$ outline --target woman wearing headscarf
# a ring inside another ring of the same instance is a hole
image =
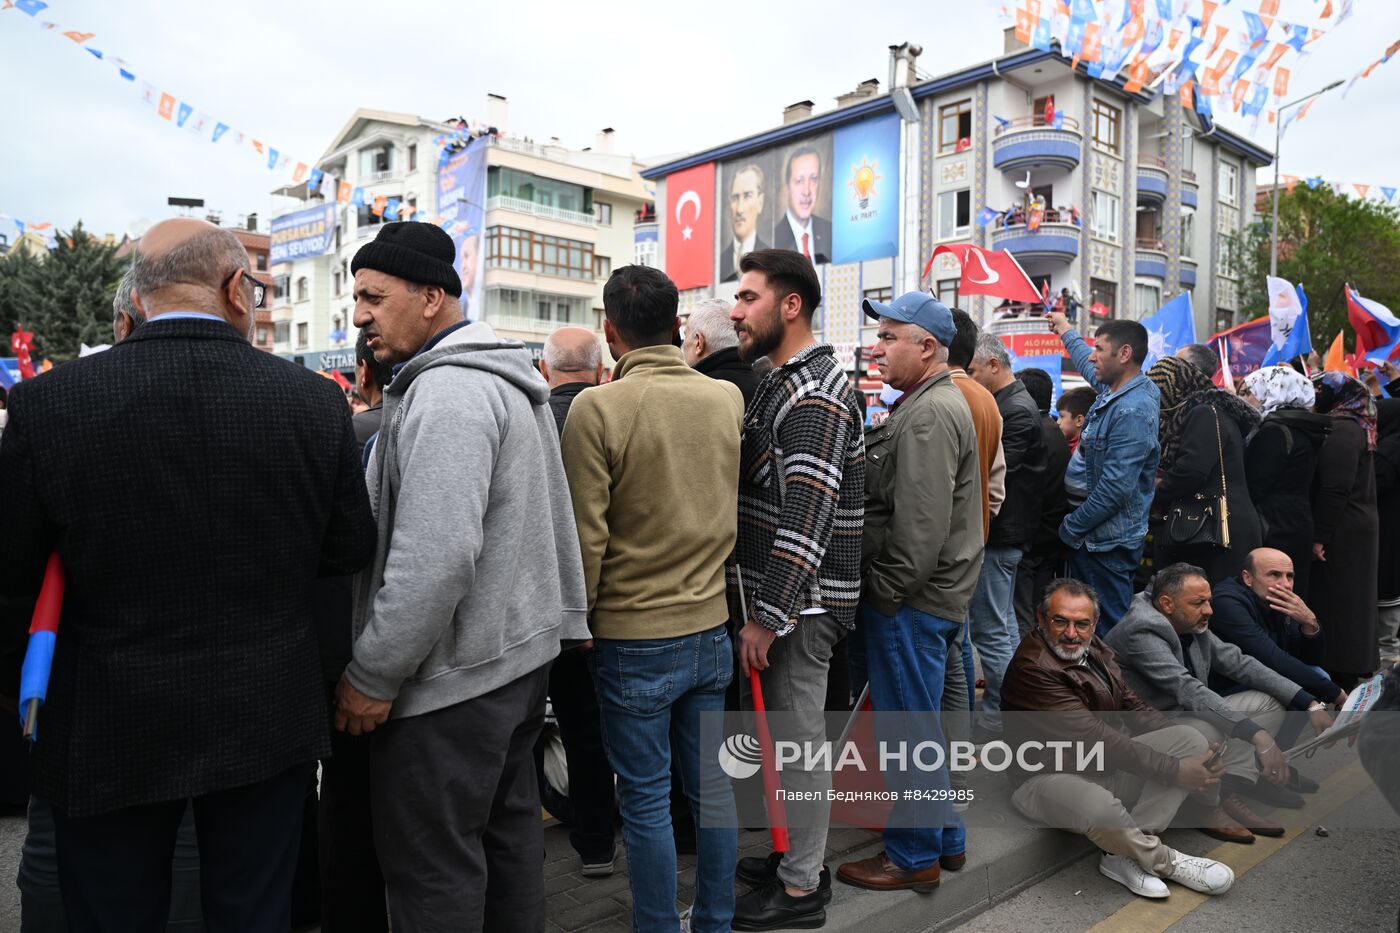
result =
[[[1208,376],[1196,366],[1173,356],[1155,362],[1147,374],[1160,393],[1159,437],[1161,453],[1154,509],[1168,515],[1173,504],[1201,493],[1213,510],[1221,490],[1223,462],[1224,491],[1228,504],[1229,549],[1210,544],[1183,545],[1172,541],[1170,518],[1157,535],[1155,562],[1159,568],[1182,560],[1204,568],[1212,584],[1239,573],[1249,552],[1261,545],[1261,526],[1248,492],[1244,459],[1245,439],[1260,423],[1259,413],[1235,396],[1216,389]]]
[[[1286,552],[1294,562],[1296,594],[1308,600],[1314,536],[1311,497],[1316,462],[1333,420],[1312,411],[1316,395],[1311,380],[1287,365],[1263,367],[1245,377],[1242,397],[1265,416],[1259,429],[1247,441],[1246,470],[1248,490],[1261,520],[1264,545]]]
[[[1378,512],[1374,458],[1377,445],[1377,414],[1374,400],[1362,382],[1339,372],[1325,371],[1312,377],[1316,394],[1315,410],[1332,418],[1332,429],[1321,449],[1313,485],[1314,557],[1309,603],[1325,632],[1325,666],[1336,683],[1349,690],[1360,678],[1371,676],[1379,664],[1377,637]]]

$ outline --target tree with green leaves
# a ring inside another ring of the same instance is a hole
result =
[[[13,249],[0,260],[0,332],[8,348],[8,336],[18,324],[35,333],[33,356],[60,361],[76,358],[82,343],[94,345],[112,341],[112,302],[116,286],[128,265],[127,260],[116,258],[116,247],[104,243],[87,233],[80,223],[70,232],[57,238],[57,247],[38,257],[21,247]]]
[[[1291,191],[1279,191],[1278,277],[1303,285],[1308,298],[1308,316],[1313,345],[1322,354],[1339,331],[1345,327],[1348,350],[1354,345],[1355,334],[1347,323],[1344,285],[1349,284],[1364,295],[1392,308],[1400,307],[1400,210],[1388,204],[1338,195],[1330,186],[1300,184]],[[1248,319],[1267,313],[1266,277],[1270,266],[1270,208],[1267,200],[1258,221],[1243,234],[1239,247],[1240,309]]]

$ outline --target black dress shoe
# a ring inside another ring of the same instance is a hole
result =
[[[1241,782],[1231,788],[1236,793],[1272,806],[1290,809],[1302,809],[1305,805],[1305,801],[1300,795],[1284,786],[1275,785],[1262,778],[1253,783]]]
[[[1301,774],[1296,768],[1291,768],[1289,780],[1284,785],[1287,789],[1299,793],[1308,794],[1315,793],[1320,789],[1320,785],[1315,781]]]
[[[732,929],[738,931],[764,931],[790,929],[815,929],[825,926],[826,914],[821,890],[796,898],[788,895],[782,882],[775,880],[770,884],[759,887],[736,899]]]
[[[783,853],[774,852],[765,858],[751,857],[739,858],[736,869],[736,878],[748,884],[758,886],[767,886],[778,881],[777,869],[783,858]],[[828,868],[823,864],[819,877],[818,893],[821,893],[822,904],[829,904],[832,897],[831,875]]]

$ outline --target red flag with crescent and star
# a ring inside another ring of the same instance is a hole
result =
[[[11,349],[17,359],[22,379],[32,378],[36,375],[31,356],[33,336],[33,332],[26,331],[21,327],[16,327],[11,337]]]
[[[1037,305],[1042,304],[1042,296],[1012,254],[1003,250],[989,250],[970,244],[947,244],[936,247],[924,270],[923,277],[927,277],[937,256],[942,253],[951,253],[957,257],[962,267],[958,294],[979,294]]]
[[[666,200],[667,204],[665,258],[665,272],[681,290],[706,286],[712,283],[714,276],[714,223],[715,164],[711,162],[668,175],[666,179]]]

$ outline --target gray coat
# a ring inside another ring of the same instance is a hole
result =
[[[1263,691],[1287,707],[1294,704],[1302,688],[1208,631],[1193,638],[1190,648],[1192,669],[1186,669],[1181,641],[1169,620],[1150,603],[1145,592],[1135,595],[1128,611],[1104,640],[1115,652],[1123,674],[1132,690],[1154,708],[1165,711],[1191,711],[1229,735],[1247,716],[1230,708],[1222,697],[1207,686],[1211,672],[1218,673],[1246,687]]]

